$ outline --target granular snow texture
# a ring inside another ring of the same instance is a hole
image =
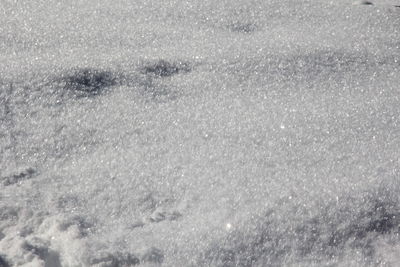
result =
[[[400,2],[396,0],[373,1],[271,0],[200,1],[184,0],[155,1],[151,0],[92,0],[86,1],[0,0],[0,266],[267,266],[400,266]]]

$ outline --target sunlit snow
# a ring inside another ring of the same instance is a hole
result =
[[[400,0],[369,1],[277,0],[167,0],[86,0],[58,1],[32,0],[0,0],[0,266],[285,266],[400,266]]]

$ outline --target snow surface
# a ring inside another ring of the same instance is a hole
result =
[[[140,0],[88,1],[0,0],[0,266],[296,266],[400,266],[400,7],[400,1],[364,1],[280,0],[162,1]]]

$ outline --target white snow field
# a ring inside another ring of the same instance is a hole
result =
[[[259,0],[217,0],[70,0],[0,0],[0,266],[100,266],[104,267],[137,266],[400,266],[400,6],[400,1]]]

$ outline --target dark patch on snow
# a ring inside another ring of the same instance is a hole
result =
[[[22,227],[19,231],[19,235],[22,237],[26,237],[34,233],[34,230],[32,226],[30,225],[26,225]]]
[[[138,199],[138,203],[141,211],[143,212],[150,211],[155,211],[158,207],[166,205],[174,201],[163,196],[161,196],[155,193],[149,193],[144,196]]]
[[[117,84],[117,80],[115,76],[112,72],[95,69],[87,68],[84,68],[73,70],[72,74],[67,74],[60,79],[65,83],[64,89],[68,91],[73,93],[76,97],[90,97],[99,95],[107,88],[113,86]]]
[[[343,229],[337,230],[332,233],[329,242],[329,246],[340,246],[344,244],[349,240],[355,240],[356,244],[360,240],[364,239],[370,234],[386,234],[391,232],[400,233],[400,212],[392,212],[394,206],[393,203],[385,202],[379,200],[376,201],[371,210],[365,211],[358,215],[357,219],[353,222],[347,227]],[[365,247],[365,243],[363,246]]]
[[[92,229],[94,224],[84,217],[82,216],[77,215],[75,216],[70,217],[72,218],[67,219],[60,224],[58,228],[62,231],[67,231],[70,227],[75,226],[77,227],[82,238],[86,236],[90,233]]]
[[[93,265],[101,267],[124,267],[138,265],[140,262],[139,258],[132,254],[128,253],[113,253],[115,254],[109,253],[103,253],[103,255],[101,255],[90,260],[90,266],[94,266]]]
[[[144,67],[144,72],[147,74],[152,74],[156,76],[163,77],[168,77],[181,73],[186,73],[191,71],[191,69],[188,63],[182,62],[181,61],[177,62],[169,62],[164,60],[160,60],[156,62],[149,64],[148,65]]]
[[[164,258],[164,254],[160,249],[153,247],[152,247],[148,249],[141,255],[140,261],[143,262],[152,263],[156,263],[160,264],[163,262]]]
[[[154,193],[150,193],[138,199],[138,207],[140,211],[146,215],[140,219],[135,221],[130,224],[129,228],[132,229],[144,226],[151,223],[156,223],[164,221],[173,221],[178,219],[183,215],[173,207],[174,200],[172,199],[160,196]]]
[[[128,228],[131,229],[144,227],[146,225],[152,223],[158,223],[164,221],[174,221],[179,219],[182,215],[181,213],[175,210],[170,210],[163,208],[160,207],[155,210],[151,215],[142,219],[137,220],[130,224]]]
[[[36,170],[32,168],[28,168],[22,171],[5,177],[1,178],[2,181],[4,186],[9,186],[26,180],[30,179],[36,175]]]
[[[45,267],[61,267],[60,257],[59,253],[49,248],[49,246],[48,242],[38,238],[34,238],[30,241],[27,241],[23,244],[23,248],[38,256],[39,258],[45,262]]]
[[[142,79],[138,80],[137,84],[140,88],[139,92],[146,101],[155,102],[166,102],[170,101],[175,100],[179,97],[180,93],[176,90],[171,85],[166,83],[165,80],[159,79],[161,77],[153,74],[150,75],[145,73],[145,75]]]
[[[172,221],[176,220],[183,215],[177,211],[170,211],[166,209],[162,208],[158,208],[148,217],[148,221],[151,222],[160,222],[165,220]]]
[[[257,26],[253,23],[246,23],[236,22],[232,24],[227,27],[233,32],[244,33],[246,34],[251,33],[257,30]]]
[[[8,85],[6,84],[1,84],[0,87],[0,104],[1,102],[0,109],[0,121],[4,121],[11,118],[9,117],[12,117],[13,113],[11,105],[12,100],[14,96],[13,95],[15,91],[15,86],[11,81]]]
[[[129,225],[128,229],[129,227],[129,229],[140,228],[146,225],[145,224],[143,221],[144,220],[138,220],[136,221],[135,221]]]
[[[358,4],[363,5],[374,5],[372,2],[368,1],[363,0],[365,1],[360,1],[360,3]]]
[[[383,66],[390,66],[397,67],[393,62],[393,58],[377,57],[370,54],[361,52],[357,54],[346,53],[345,51],[337,50],[322,49],[302,54],[269,55],[263,58],[240,61],[234,63],[228,67],[228,71],[235,75],[241,81],[246,81],[255,79],[260,82],[283,81],[296,81],[310,83],[315,81],[326,82],[327,80],[339,83],[343,83],[343,76],[355,70],[368,72],[374,68],[380,68]]]
[[[22,246],[23,249],[27,250],[36,255],[40,257],[38,258],[45,259],[48,252],[48,242],[45,242],[45,241],[38,238],[34,238],[30,241],[25,241],[23,245]]]
[[[216,266],[259,266],[281,265],[288,259],[303,259],[312,258],[316,260],[339,258],[350,250],[361,251],[364,258],[369,261],[374,256],[376,248],[375,240],[380,236],[391,234],[398,236],[400,232],[400,214],[398,202],[394,202],[389,199],[381,200],[387,196],[368,196],[360,202],[354,201],[350,198],[345,207],[339,208],[333,202],[312,217],[307,219],[296,218],[294,209],[284,215],[280,213],[289,207],[281,207],[268,213],[259,225],[242,231],[235,231],[228,234],[225,238],[214,243],[200,257],[199,265]]]
[[[0,267],[9,267],[11,266],[6,259],[5,256],[0,255]]]
[[[1,207],[0,208],[0,222],[4,221],[13,222],[17,221],[19,218],[18,212],[19,212],[18,208],[7,206],[3,206]]]

